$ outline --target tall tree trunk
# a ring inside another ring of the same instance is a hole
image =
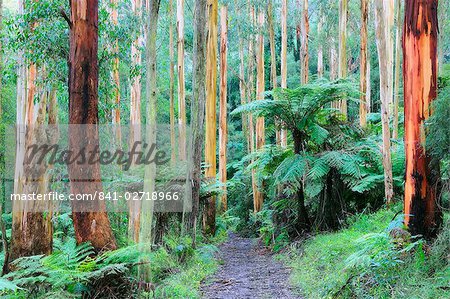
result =
[[[121,126],[120,103],[120,88],[119,65],[119,46],[117,38],[113,45],[113,57],[112,75],[114,83],[114,108],[112,112],[112,123],[115,130],[116,143],[121,149],[121,143],[122,141],[120,124]],[[117,27],[118,23],[118,0],[111,0],[111,8],[112,6],[111,15],[111,19],[114,26]]]
[[[323,51],[323,46],[321,41],[322,29],[324,23],[325,17],[323,14],[322,6],[319,11],[319,19],[317,27],[317,33],[318,37],[320,40],[318,47],[318,51],[317,68],[317,74],[319,78],[322,78],[324,73]]]
[[[309,56],[308,49],[309,27],[309,23],[308,4],[308,0],[303,0],[303,8],[302,27],[301,34],[302,32],[301,54],[301,83],[303,84],[307,84],[308,82],[309,68]]]
[[[361,127],[366,127],[367,123],[367,104],[366,100],[367,84],[367,77],[366,79],[367,71],[367,65],[368,47],[367,43],[368,27],[368,0],[361,0],[361,30],[360,37],[361,35],[360,54],[360,90],[361,94],[360,97],[360,101],[359,118]]]
[[[252,31],[250,35],[249,40],[248,73],[248,103],[254,100],[255,90],[254,78],[255,72],[255,37]],[[255,151],[255,127],[253,119],[253,116],[250,112],[248,115],[249,137],[249,152],[252,153]],[[252,178],[252,187],[253,201],[255,204],[255,199],[259,191],[258,190],[256,176],[256,172],[253,168],[251,176]],[[252,26],[254,26],[256,22],[256,18],[254,6],[248,1],[250,9],[250,13],[249,15]]]
[[[69,145],[72,151],[78,153],[83,150],[88,151],[95,151],[99,144],[98,127],[98,62],[97,58],[98,48],[98,0],[77,1],[71,0],[71,20],[69,66],[69,121],[71,125],[69,129]],[[109,222],[104,201],[81,202],[73,201],[72,205],[73,211],[72,215],[77,243],[90,242],[97,251],[116,248],[116,243]],[[100,163],[81,165],[69,164],[68,169],[70,181],[71,194],[94,194],[102,191]],[[88,130],[82,125],[89,125]]]
[[[270,0],[268,1],[267,14],[267,21],[269,37],[270,52],[271,70],[270,76],[271,80],[272,89],[275,89],[277,86],[277,75],[276,68],[277,70],[276,61],[276,54],[275,35],[273,17],[273,10],[272,1]]]
[[[216,119],[216,104],[217,82],[217,58],[218,14],[218,0],[208,0],[209,11],[207,48],[206,83],[206,130],[205,153],[205,161],[207,165],[205,176],[209,180],[214,181],[216,177],[216,132],[217,128]],[[205,233],[209,235],[214,235],[215,231],[215,223],[216,201],[215,196],[211,196],[207,201],[205,212]]]
[[[156,126],[157,104],[158,91],[157,86],[157,54],[156,45],[160,0],[150,0],[147,4],[148,19],[145,21],[147,34],[146,45],[146,67],[147,71],[146,78],[146,92],[148,99],[146,110],[146,142],[152,145],[156,145]],[[146,282],[150,282],[151,276],[150,263],[148,253],[151,249],[153,220],[153,209],[154,211],[153,201],[142,201],[142,206],[140,232],[140,242],[143,242],[142,249],[145,253],[138,271],[141,279]],[[155,182],[156,176],[156,164],[152,163],[145,168],[144,179],[144,192],[151,194],[156,191],[156,186]],[[150,158],[154,160],[155,150]]]
[[[396,0],[397,18],[396,34],[395,47],[395,62],[394,85],[394,92],[393,115],[393,139],[398,139],[398,133],[399,127],[398,129],[399,117],[399,111],[400,93],[399,95],[400,87],[400,81],[401,59],[400,52],[402,51],[401,46],[401,31],[402,27],[401,16],[401,7],[402,0]]]
[[[43,254],[50,254],[52,250],[53,231],[51,219],[53,214],[50,201],[26,201],[24,202],[14,202],[13,211],[13,219],[11,237],[11,250],[8,256],[8,263],[20,257]],[[23,164],[23,178],[19,184],[21,190],[18,194],[44,194],[48,192],[47,164],[43,162],[39,162],[37,157],[30,160],[24,157]],[[35,145],[42,146],[46,144],[54,144],[55,140],[46,137],[51,135],[46,133],[46,129],[43,125],[47,114],[47,93],[43,92],[38,107],[37,118],[31,123],[24,128],[22,124],[22,129],[26,131],[25,142],[25,148]]]
[[[169,96],[170,100],[170,131],[171,153],[171,165],[174,166],[176,161],[176,150],[175,129],[175,120],[174,87],[174,77],[175,79],[174,70],[175,65],[174,58],[174,51],[173,16],[173,0],[169,0],[169,48],[170,70]]]
[[[142,142],[141,129],[141,75],[137,74],[131,79],[130,94],[130,135],[129,148],[133,148],[134,144],[138,145],[138,142]],[[141,201],[129,201],[128,237],[136,243],[139,241],[140,216],[141,212]],[[131,46],[131,59],[133,67],[139,67],[141,64],[141,57],[140,42],[142,39],[142,35],[134,40]],[[142,4],[141,0],[132,0],[132,9],[136,18],[141,19],[142,17]]]
[[[404,62],[403,66],[405,111],[405,135],[406,169],[405,195],[404,204],[405,223],[413,234],[421,234],[427,236],[432,236],[436,234],[442,222],[442,215],[437,202],[439,195],[439,166],[431,164],[431,160],[425,149],[425,123],[431,113],[430,106],[437,93],[437,70],[438,66],[437,57],[438,23],[437,13],[438,1],[434,0],[417,1],[407,0],[405,4],[405,13],[403,37],[403,52]]]
[[[281,42],[281,88],[287,88],[287,0],[282,0],[281,21],[281,29],[282,33]],[[280,133],[280,143],[282,147],[287,147],[287,131],[283,128]]]
[[[339,5],[339,53],[338,74],[339,78],[347,78],[347,67],[348,69],[347,62],[347,30],[348,8],[348,0],[340,0]],[[344,116],[347,116],[347,101],[344,99],[339,101],[339,108]]]
[[[185,77],[184,54],[184,0],[177,0],[177,21],[178,43],[178,115],[179,137],[179,158],[182,162],[186,160],[186,115],[185,92]]]
[[[389,0],[384,1],[375,1],[375,20],[380,76],[380,94],[381,108],[382,126],[383,146],[382,150],[383,158],[384,177],[385,187],[385,198],[388,204],[391,202],[393,195],[393,182],[391,156],[390,131],[389,124],[389,105],[392,101],[392,63],[393,65],[392,57],[394,56],[389,53],[393,51],[390,35],[391,33],[391,29],[389,20],[390,10]]]
[[[222,6],[220,19],[221,28],[220,59],[220,114],[219,137],[219,181],[223,184],[222,188],[223,192],[221,196],[221,211],[227,211],[227,196],[226,192],[227,172],[227,140],[228,136],[227,125],[227,66],[228,68],[227,60],[228,50],[227,46],[228,22],[228,10],[227,6]]]
[[[47,168],[45,163],[39,163],[35,160],[30,161],[26,159],[26,148],[34,144],[46,144],[51,141],[42,140],[38,134],[42,130],[46,113],[46,95],[44,91],[36,116],[34,112],[34,100],[36,93],[36,64],[31,64],[28,69],[28,77],[24,55],[24,51],[19,51],[19,66],[17,86],[17,109],[16,122],[17,126],[16,147],[16,163],[14,189],[14,194],[44,194],[47,190],[46,174]],[[11,245],[10,252],[5,254],[4,272],[9,270],[10,262],[20,257],[51,253],[52,247],[52,237],[51,210],[48,201],[14,201],[12,215]],[[19,15],[24,13],[23,1],[19,1]]]
[[[247,92],[248,94],[247,85],[245,79],[245,66],[243,38],[241,36],[239,39],[239,56],[240,60],[239,75],[240,78],[239,83],[240,94],[241,102],[240,100],[242,106],[243,105],[247,103]],[[247,148],[247,152],[251,151],[250,150],[249,135],[248,123],[248,119],[246,115],[242,113],[242,120],[241,118],[242,124],[242,129],[245,141],[246,141]],[[240,33],[241,35],[241,30]]]
[[[264,13],[261,11],[258,16],[258,21],[259,29],[258,40],[257,63],[257,73],[256,96],[257,100],[264,100],[265,84],[264,55],[264,37],[263,33],[264,19]],[[256,129],[255,133],[256,143],[256,149],[259,150],[264,146],[265,142],[265,126],[263,117],[258,117],[256,121]],[[259,190],[255,190],[254,199],[254,211],[258,212],[262,209],[263,201],[263,193]]]
[[[273,1],[269,0],[267,8],[267,19],[269,35],[270,54],[271,64],[271,70],[270,77],[272,88],[273,89],[277,88],[277,78],[276,51],[275,36],[273,16],[273,7],[272,2]],[[278,129],[276,132],[276,142],[279,146],[281,143],[281,133]],[[274,120],[277,122],[279,120]]]
[[[188,229],[192,229],[192,241],[195,248],[196,238],[197,220],[199,208],[200,191],[201,181],[201,173],[202,151],[204,139],[205,106],[206,98],[206,91],[205,87],[206,83],[206,46],[207,20],[206,16],[207,10],[207,0],[195,0],[194,21],[193,61],[193,78],[192,76],[193,99],[191,103],[191,127],[189,159],[188,188],[191,188],[192,202],[192,210],[188,225]]]
[[[330,40],[330,80],[336,80],[338,77],[338,54],[337,54],[335,41],[333,37],[331,37]],[[338,107],[338,103],[332,103],[333,107],[339,108]]]

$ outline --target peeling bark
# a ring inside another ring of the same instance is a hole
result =
[[[437,12],[438,0],[428,0],[420,1],[406,0],[405,5],[405,14],[403,36],[403,52],[404,62],[403,66],[405,111],[405,140],[406,162],[406,175],[404,204],[405,224],[413,234],[419,234],[429,237],[435,236],[442,223],[442,214],[439,208],[438,201],[440,189],[439,178],[439,165],[434,165],[425,150],[425,139],[426,133],[425,122],[431,114],[430,106],[437,94],[437,72],[438,64],[437,57],[438,23]]]
[[[205,161],[207,165],[205,175],[208,180],[215,180],[216,174],[216,132],[217,128],[216,119],[216,104],[217,82],[217,49],[218,25],[218,0],[208,0],[209,11],[208,28],[206,72],[206,129],[205,152]],[[215,229],[216,198],[213,196],[208,198],[205,210],[205,224],[204,229],[206,234],[214,236]]]
[[[264,19],[264,13],[260,11],[258,18],[259,31],[258,38],[257,65],[257,73],[256,96],[256,100],[264,100],[265,84],[264,56],[264,37],[263,33]],[[256,144],[256,150],[261,149],[265,144],[265,125],[263,117],[258,117],[256,121],[256,128],[255,132]],[[254,211],[258,212],[262,209],[263,201],[263,195],[261,191],[255,188],[254,201]]]
[[[69,127],[69,146],[75,153],[84,148],[88,151],[94,151],[99,143],[98,128],[98,80],[98,0],[75,1],[71,0],[71,6],[72,26],[70,32],[69,77],[69,123],[73,126]],[[89,203],[73,201],[72,206],[74,211],[72,215],[77,243],[90,242],[97,251],[116,248],[116,244],[105,208],[105,201],[93,201]],[[94,194],[102,191],[100,164],[96,164],[83,166],[72,164],[68,166],[71,194]],[[89,130],[73,125],[92,125]],[[83,177],[83,182],[78,180]]]

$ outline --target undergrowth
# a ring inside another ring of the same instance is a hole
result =
[[[395,208],[391,210],[382,210],[370,215],[364,214],[351,218],[348,228],[332,233],[325,233],[317,235],[300,245],[294,245],[285,253],[279,257],[293,267],[291,279],[292,284],[300,288],[307,298],[441,298],[450,298],[450,222],[447,218],[446,224],[438,238],[431,245],[409,234],[401,228],[402,215],[395,217],[393,210],[400,210]]]
[[[96,255],[89,244],[76,245],[73,238],[69,238],[63,243],[56,242],[54,252],[48,256],[35,256],[22,258],[13,262],[14,271],[0,278],[0,298],[50,298],[54,299],[65,298],[200,298],[199,290],[201,281],[216,270],[217,264],[213,254],[218,250],[214,244],[221,242],[226,238],[225,231],[219,230],[215,237],[209,240],[209,244],[202,243],[195,249],[191,247],[192,241],[190,237],[177,237],[172,234],[167,234],[164,238],[164,245],[154,249],[149,253],[142,253],[139,245],[134,245]],[[152,282],[148,285],[140,281],[137,269],[143,258],[146,254],[151,263]]]

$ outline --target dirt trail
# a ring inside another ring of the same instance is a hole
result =
[[[227,242],[220,246],[219,258],[222,260],[223,264],[219,266],[218,272],[202,286],[202,293],[204,298],[209,299],[223,299],[266,298],[289,299],[302,297],[295,295],[289,284],[289,276],[290,270],[281,263],[274,261],[270,253],[260,245],[256,244],[254,240],[240,237],[235,234],[231,233]]]

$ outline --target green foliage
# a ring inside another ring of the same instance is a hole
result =
[[[450,108],[450,65],[447,65],[445,71],[440,78],[439,82],[440,88],[437,99],[433,103],[433,113],[427,122],[427,126],[429,131],[427,137],[427,149],[431,154],[435,165],[440,165],[441,169],[441,177],[443,184],[443,195],[442,199],[448,202],[450,199]],[[444,207],[449,205],[444,203]]]
[[[13,263],[14,271],[0,278],[0,296],[10,298],[80,298],[84,296],[100,298],[111,298],[107,296],[135,297],[144,296],[144,290],[140,290],[138,282],[135,278],[136,267],[144,257],[140,249],[140,244],[124,247],[114,251],[105,252],[99,255],[95,255],[91,247],[87,243],[76,247],[74,240],[70,239],[57,250],[49,256],[36,256],[20,258]],[[213,245],[201,245],[196,251],[191,247],[192,241],[187,237],[181,238],[169,234],[164,237],[164,246],[149,253],[148,259],[151,263],[152,279],[154,286],[154,294],[148,292],[146,296],[159,298],[163,295],[172,298],[190,298],[199,297],[198,290],[199,284],[205,277],[213,272],[216,266],[214,255],[218,249]]]
[[[402,217],[398,217],[392,221],[393,211],[381,210],[374,214],[362,214],[349,219],[349,227],[335,233],[320,234],[308,240],[299,247],[293,246],[289,253],[281,256],[288,264],[293,265],[292,282],[303,290],[307,298],[449,298],[448,283],[450,277],[448,253],[449,236],[448,229],[444,230],[431,247],[423,241],[410,239],[406,232],[402,230]]]
[[[349,100],[355,100],[358,95],[353,83],[349,81],[342,80],[331,82],[324,79],[321,79],[309,84],[302,85],[295,89],[276,89],[272,92],[268,92],[267,95],[272,95],[275,100],[268,99],[250,102],[235,109],[231,114],[244,113],[251,113],[257,117],[278,118],[280,126],[291,130],[308,131],[312,135],[325,134],[319,126],[317,116],[323,113],[330,113],[336,110],[323,107],[327,104],[341,99],[344,97]]]

